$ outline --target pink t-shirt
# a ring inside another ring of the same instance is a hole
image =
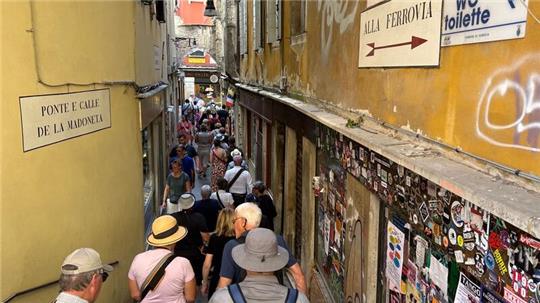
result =
[[[190,263],[186,258],[181,257],[177,257],[167,266],[165,274],[158,286],[153,290],[149,291],[142,302],[147,303],[185,303],[184,292],[184,287],[185,283],[194,279],[194,273]],[[134,259],[128,273],[128,278],[135,281],[142,293],[141,285],[149,274],[161,259],[171,251],[160,248],[144,252],[137,255]]]

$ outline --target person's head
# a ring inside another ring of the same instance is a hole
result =
[[[178,201],[178,207],[179,211],[187,211],[191,209],[194,205],[195,201],[195,198],[193,194],[189,193],[186,193],[181,195]]]
[[[217,236],[230,236],[228,237],[235,236],[235,234],[234,226],[233,222],[235,214],[235,211],[229,208],[225,208],[220,211],[220,212],[217,219],[216,226],[216,232]]]
[[[239,205],[235,210],[235,217],[233,221],[236,237],[238,237],[244,232],[258,227],[260,223],[262,217],[262,213],[260,208],[254,203],[245,202]]]
[[[248,275],[253,274],[257,274],[272,273],[283,268],[287,264],[289,257],[288,251],[284,248],[278,245],[276,236],[274,232],[265,228],[255,228],[248,233],[244,244],[237,245],[232,251],[232,257],[236,264],[247,271]]]
[[[242,162],[242,156],[240,155],[237,155],[233,156],[233,161],[235,166],[241,166]]]
[[[218,177],[217,182],[218,183],[216,183],[219,190],[226,190],[228,185],[228,181],[224,178],[222,177]]]
[[[182,157],[184,155],[185,151],[185,145],[183,144],[179,144],[176,148],[177,155],[180,157]]]
[[[147,238],[147,243],[152,246],[157,247],[165,248],[173,251],[175,244],[186,236],[188,231],[185,227],[178,225],[177,220],[172,216],[168,215],[164,215],[155,219],[152,224],[152,232]]]
[[[226,133],[226,131],[224,127],[220,127],[219,129],[219,133],[223,135],[227,134]]]
[[[60,288],[62,292],[66,292],[86,300],[92,303],[97,299],[102,285],[108,277],[108,273],[114,269],[110,266],[102,263],[98,252],[91,248],[79,248],[66,257],[61,267],[61,273],[59,281]]]
[[[253,185],[252,192],[257,197],[263,194],[266,190],[267,189],[264,183],[265,182],[260,181],[256,181]]]
[[[212,192],[211,187],[208,185],[203,185],[201,188],[201,195],[202,199],[209,199],[210,196]]]
[[[170,169],[174,172],[180,172],[182,170],[182,166],[181,159],[177,157],[176,157],[172,159],[171,164],[171,165]]]
[[[190,103],[190,100],[189,99],[185,99],[184,103],[185,102],[186,103]]]
[[[187,140],[186,135],[184,134],[180,134],[178,137],[178,141],[180,145],[182,145],[186,144]]]
[[[226,109],[226,105],[224,104],[221,105],[222,109]]]
[[[216,130],[217,128],[218,130],[222,127],[221,123],[217,122],[217,124],[216,122],[214,126]]]
[[[200,128],[200,131],[203,132],[207,132],[208,130],[208,129],[207,125],[203,123]]]
[[[222,140],[220,140],[222,139],[217,137],[215,138],[214,139],[214,143],[213,141],[214,147],[218,148],[216,147],[221,147]]]
[[[235,138],[234,136],[230,136],[228,139],[229,145],[231,146],[235,146]]]

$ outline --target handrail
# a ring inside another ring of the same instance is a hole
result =
[[[40,289],[50,286],[54,284],[58,283],[59,279],[54,281],[48,282],[28,289],[11,294],[10,296],[0,302],[4,303],[7,303],[17,297],[34,291]],[[120,261],[115,261],[107,264],[114,266],[120,263],[118,262]]]

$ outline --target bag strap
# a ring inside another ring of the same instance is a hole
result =
[[[229,191],[232,186],[237,180],[240,176],[245,170],[246,169],[241,168],[236,174],[233,178],[228,184],[227,187],[227,191]]]
[[[160,261],[154,268],[147,277],[141,286],[142,292],[141,291],[140,301],[142,301],[149,291],[154,289],[158,284],[164,275],[166,267],[174,260],[176,256],[171,253],[169,253],[160,260]]]
[[[238,284],[232,284],[227,287],[229,294],[234,303],[246,303],[246,300]]]
[[[219,204],[222,209],[225,208],[225,207],[220,198],[219,194],[219,190],[217,191],[216,192],[217,199],[219,203]]]
[[[295,289],[288,288],[287,295],[286,300],[285,298],[285,303],[295,303],[297,300],[298,295],[298,291],[299,290]]]

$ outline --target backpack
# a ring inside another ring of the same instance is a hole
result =
[[[232,284],[227,287],[229,294],[234,302],[237,303],[245,303],[247,302],[238,284]],[[295,303],[297,299],[298,295],[298,290],[296,289],[288,288],[287,295],[285,299],[284,303]]]

